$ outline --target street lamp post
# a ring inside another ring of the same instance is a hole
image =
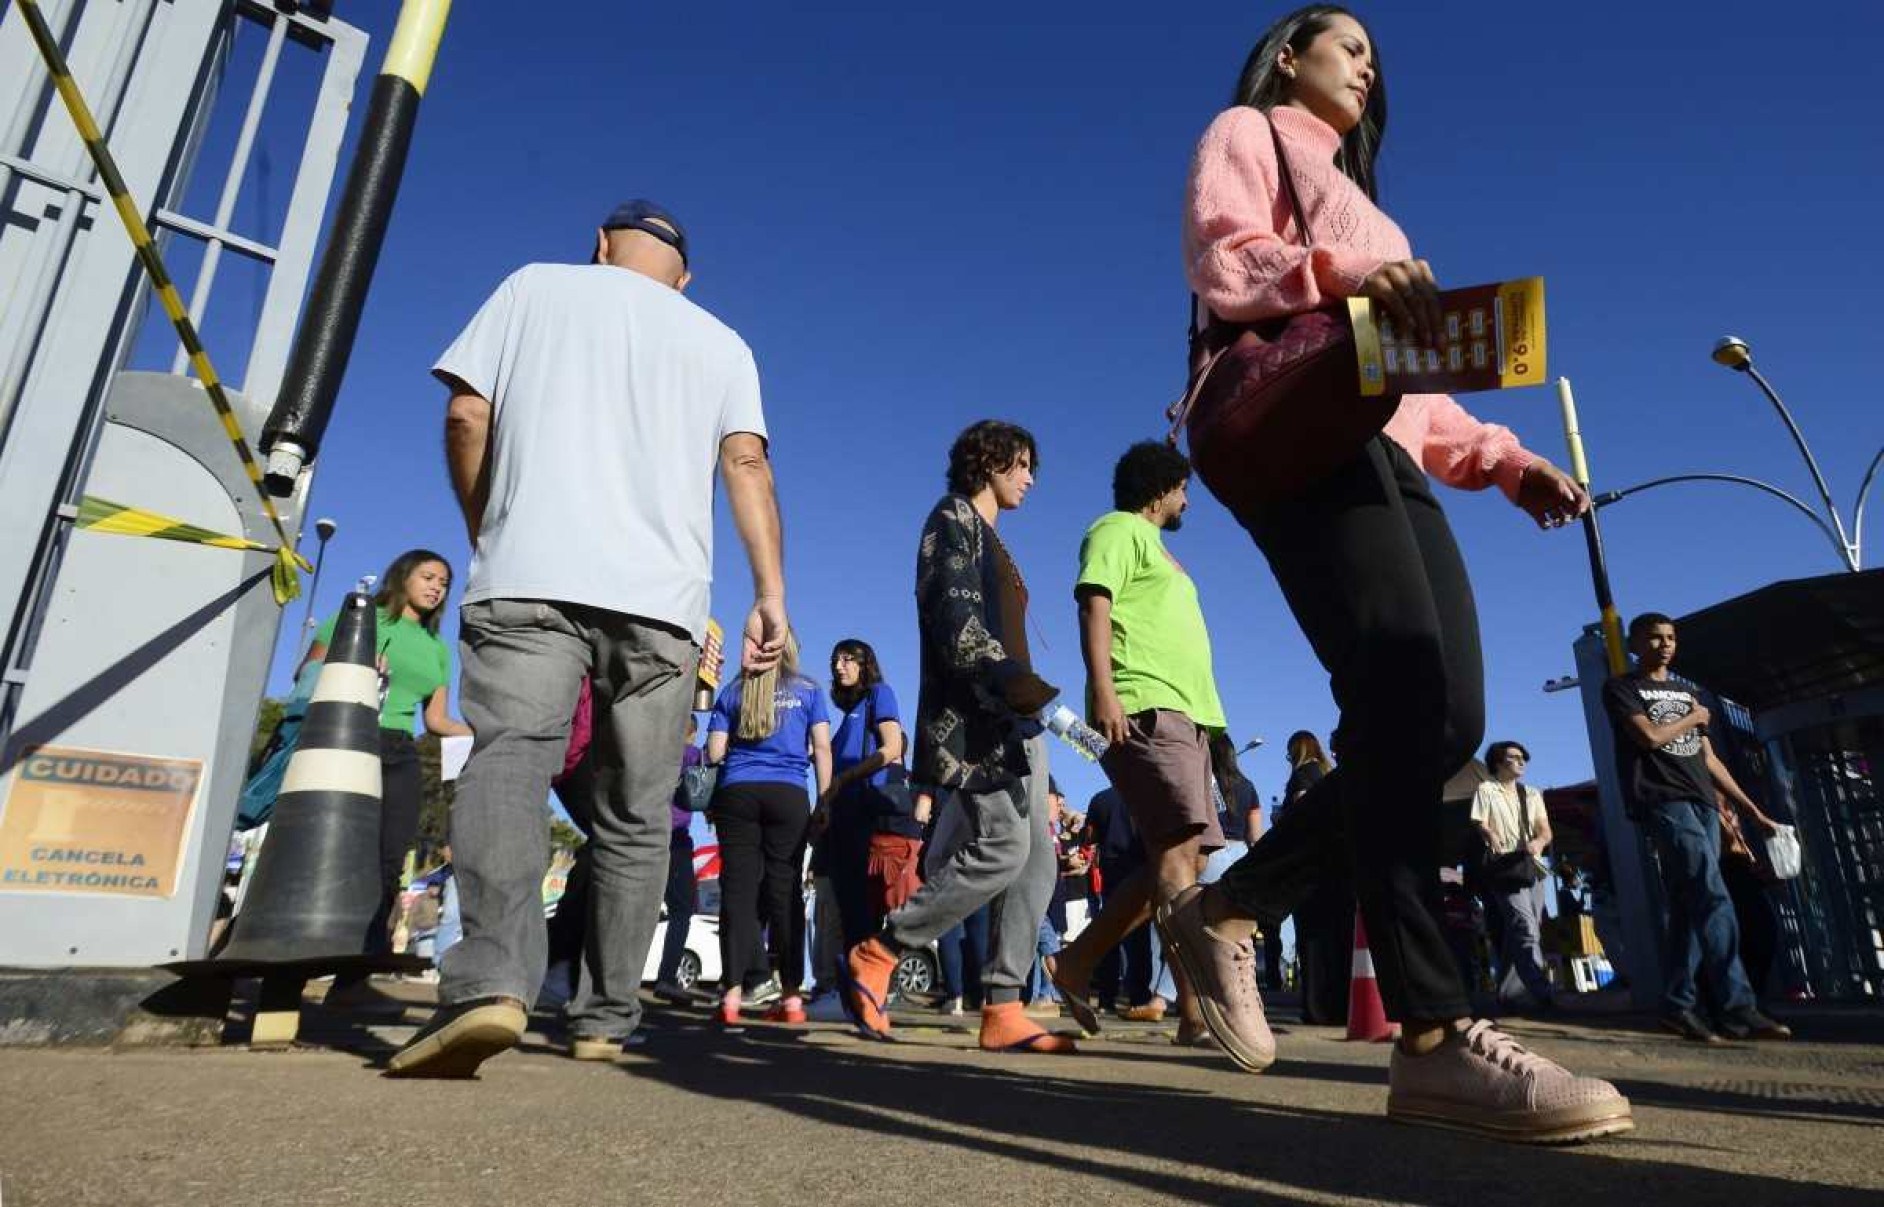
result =
[[[1771,403],[1787,428],[1809,471],[1831,523],[1832,535],[1847,569],[1856,573],[1861,567],[1861,550],[1855,540],[1847,536],[1841,515],[1835,505],[1824,477],[1798,425],[1779,395],[1754,365],[1750,347],[1740,337],[1726,336],[1717,341],[1712,353],[1714,362],[1751,378]],[[1880,449],[1879,458],[1875,456],[1860,488],[1855,507],[1854,530],[1860,525],[1866,493],[1884,450]],[[1784,494],[1758,483],[1754,483],[1773,493]]]
[[[325,553],[328,543],[337,530],[337,523],[330,518],[322,517],[315,520],[315,529],[318,540],[318,545],[314,568],[307,596],[301,638],[304,643],[315,625],[313,611]]]

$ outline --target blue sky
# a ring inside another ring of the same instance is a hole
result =
[[[1034,496],[1001,527],[1033,590],[1037,664],[1077,702],[1082,677],[1070,589],[1080,533],[1108,505],[1110,464],[1129,442],[1155,435],[1184,370],[1178,221],[1193,141],[1223,104],[1250,45],[1281,6],[1207,6],[1183,12],[1112,3],[944,6],[717,4],[636,9],[571,0],[534,27],[494,5],[458,4],[424,107],[394,222],[316,480],[313,511],[339,520],[317,609],[331,611],[349,580],[417,544],[468,560],[439,452],[443,397],[426,368],[491,289],[521,263],[585,258],[596,220],[621,198],[659,198],[688,224],[698,280],[689,295],[743,333],[761,368],[785,520],[790,608],[813,667],[847,634],[871,640],[905,700],[916,694],[912,578],[916,536],[958,429],[986,415],[1023,422],[1040,438],[1043,464]],[[1884,432],[1867,358],[1876,335],[1861,289],[1884,276],[1874,225],[1881,183],[1865,51],[1884,31],[1875,7],[1824,5],[1793,30],[1751,4],[1516,6],[1459,2],[1438,19],[1412,5],[1363,11],[1379,45],[1393,109],[1382,161],[1383,203],[1447,284],[1538,274],[1548,279],[1552,371],[1573,378],[1599,489],[1685,471],[1740,472],[1809,492],[1802,465],[1762,398],[1706,355],[1719,334],[1743,335],[1811,438],[1843,508]],[[1499,495],[1443,492],[1476,583],[1486,647],[1490,736],[1522,739],[1544,786],[1586,778],[1591,764],[1576,696],[1538,690],[1572,668],[1568,645],[1594,612],[1581,536],[1540,533]],[[1795,513],[1746,489],[1694,485],[1649,492],[1605,513],[1620,607],[1685,612],[1771,582],[1836,570],[1832,548]],[[1332,726],[1328,688],[1249,540],[1202,490],[1172,547],[1199,582],[1233,733],[1270,741],[1243,763],[1268,799],[1286,778],[1279,747],[1290,730]],[[1463,399],[1553,460],[1565,461],[1553,392],[1535,389]],[[744,612],[749,579],[721,508],[714,613],[726,622]],[[383,51],[397,5],[370,0],[340,7]],[[1056,769],[1077,803],[1103,785],[1098,770],[1058,750]],[[286,685],[300,606],[290,612],[272,686]],[[595,462],[569,474],[633,473],[633,466]]]

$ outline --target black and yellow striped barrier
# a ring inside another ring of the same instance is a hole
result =
[[[310,565],[292,550],[293,543],[277,510],[263,486],[262,471],[251,450],[221,382],[159,254],[140,212],[43,16],[37,0],[17,0],[20,13],[131,240],[133,247],[203,386],[280,542],[274,579],[277,602],[284,604],[300,594],[296,567],[306,568]],[[244,541],[241,547],[267,549]]]
[[[311,565],[305,557],[285,546],[275,547],[243,538],[215,532],[160,514],[87,495],[82,499],[74,522],[77,528],[101,533],[160,539],[237,550],[271,553],[277,557],[271,573],[271,584],[276,602],[284,606],[299,594],[298,570],[311,570]]]

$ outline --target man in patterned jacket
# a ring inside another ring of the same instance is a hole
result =
[[[937,821],[929,880],[912,898],[886,918],[882,932],[850,951],[844,1002],[861,1033],[887,1039],[891,1023],[884,1007],[893,970],[904,949],[926,946],[985,904],[992,904],[990,951],[983,967],[985,994],[979,1041],[984,1050],[1073,1052],[1072,1039],[1048,1033],[1025,1015],[1020,998],[1032,967],[1038,931],[1058,873],[1047,805],[1048,767],[1038,714],[1059,692],[1031,669],[1024,628],[1028,590],[994,528],[1000,512],[1018,509],[1032,485],[1039,457],[1033,436],[1015,425],[987,419],[966,429],[951,447],[947,495],[935,506],[923,530],[917,564],[917,602],[922,666],[913,779],[949,795]]]

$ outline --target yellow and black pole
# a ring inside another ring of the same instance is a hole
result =
[[[129,237],[136,254],[180,340],[250,482],[255,486],[262,508],[280,542],[275,576],[279,600],[286,582],[288,599],[299,589],[294,570],[307,566],[296,553],[280,516],[263,486],[263,475],[243,433],[223,385],[156,248],[154,240],[102,134],[39,7],[38,0],[19,0],[19,11]]]
[[[1593,503],[1582,519],[1610,674],[1619,675],[1625,673],[1628,667],[1620,617],[1613,599],[1596,507]],[[1581,436],[1578,418],[1570,382],[1567,378],[1558,378],[1557,386],[1572,475],[1587,493],[1590,489],[1590,474]]]
[[[386,58],[373,88],[358,147],[285,373],[283,387],[263,431],[263,447],[267,455],[267,488],[279,496],[290,493],[303,466],[317,454],[342,381],[393,208],[423,96],[449,16],[452,0],[404,0]]]

